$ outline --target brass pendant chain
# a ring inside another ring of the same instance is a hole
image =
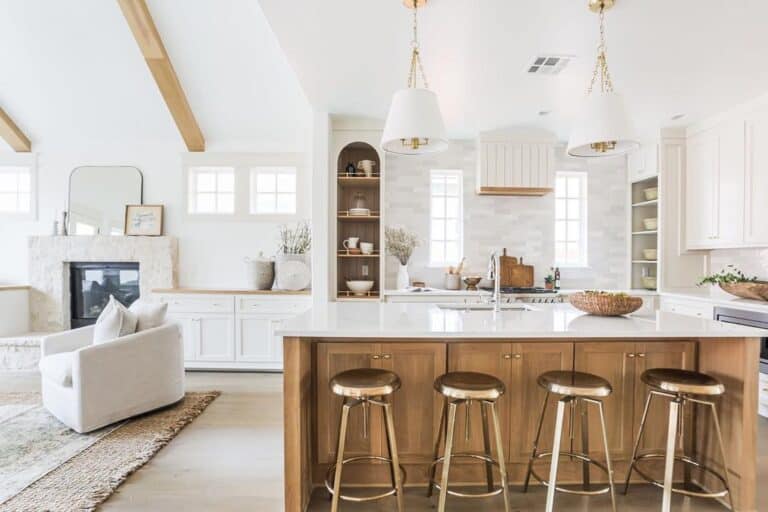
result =
[[[429,88],[427,79],[423,69],[422,63],[420,57],[418,37],[417,10],[418,12],[417,0],[414,0],[413,13],[413,37],[411,42],[412,52],[411,60],[407,83],[409,89],[418,87],[418,78],[420,74],[425,89]]]
[[[605,10],[602,6],[599,13],[600,27],[600,41],[597,50],[597,58],[590,84],[587,91],[590,95],[597,80],[599,74],[600,80],[600,89],[602,93],[613,92],[613,85],[607,63],[607,49],[605,33]]]

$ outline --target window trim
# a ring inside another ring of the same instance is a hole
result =
[[[0,219],[21,221],[19,220],[27,220],[36,221],[38,218],[38,181],[37,154],[33,153],[26,153],[22,154],[9,154],[0,156],[0,168],[5,167],[24,167],[29,170],[30,184],[30,207],[28,212],[0,212]]]
[[[279,216],[292,217],[297,215],[299,208],[299,172],[296,166],[282,165],[256,165],[248,167],[248,213],[249,215],[261,218],[272,216]],[[261,194],[269,194],[274,196],[275,200],[281,195],[294,195],[294,212],[259,212],[255,211],[256,199],[260,193],[256,190],[256,183],[258,180],[253,179],[260,174],[269,174],[277,176],[281,174],[289,174],[294,176],[294,187],[293,192],[289,193],[278,191],[276,182],[274,192],[261,192]]]
[[[457,265],[464,256],[464,218],[463,214],[464,206],[464,174],[462,169],[431,169],[429,176],[429,208],[428,221],[429,225],[428,246],[428,262],[427,266],[430,268],[443,268],[449,265]],[[458,186],[459,188],[457,197],[459,201],[457,218],[458,222],[457,228],[458,230],[458,260],[454,262],[446,261],[437,262],[433,260],[432,253],[432,244],[433,240],[432,223],[433,219],[432,210],[432,188],[434,176],[442,175],[447,176],[452,175],[458,177]]]
[[[555,203],[553,210],[553,214],[554,220],[553,224],[554,266],[561,268],[584,269],[589,268],[588,212],[589,208],[589,180],[587,171],[557,171],[555,174],[555,189],[553,194]],[[558,219],[556,211],[556,202],[558,198],[556,185],[557,178],[579,177],[580,183],[581,192],[579,197],[580,207],[580,216],[579,220],[580,226],[580,258],[578,263],[563,262],[557,261],[557,253],[556,249],[558,241],[556,237],[556,226],[558,221],[568,222],[567,211],[565,219]]]
[[[217,166],[209,165],[201,165],[199,166],[190,166],[187,170],[187,187],[186,192],[187,196],[186,209],[187,214],[191,216],[210,216],[215,217],[235,215],[237,211],[236,176],[236,170],[234,166],[221,165]],[[226,173],[232,175],[233,185],[232,191],[233,207],[231,212],[227,211],[224,212],[218,211],[218,194],[230,192],[220,192],[218,182],[219,175]],[[216,211],[209,211],[203,212],[195,211],[191,211],[192,205],[196,206],[197,196],[202,193],[211,193],[215,196],[216,204]],[[200,192],[197,188],[196,176],[203,173],[213,173],[216,177],[216,181],[215,190],[211,192]]]

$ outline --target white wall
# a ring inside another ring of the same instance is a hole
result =
[[[182,177],[182,155],[179,151],[180,144],[158,144],[143,146],[101,146],[81,151],[53,148],[49,151],[42,148],[38,155],[38,215],[36,221],[18,221],[0,217],[0,238],[3,242],[0,254],[0,283],[26,283],[28,274],[27,263],[27,236],[35,234],[51,234],[53,221],[60,218],[61,212],[66,208],[69,172],[75,167],[83,165],[130,165],[138,167],[144,175],[144,203],[165,205],[165,234],[179,237],[179,285],[184,286],[245,287],[245,268],[242,261],[245,256],[256,256],[260,250],[272,255],[276,247],[278,225],[285,221],[228,221],[196,220],[186,215],[183,207],[186,187]],[[308,204],[304,205],[308,217],[311,208],[311,166],[308,161],[301,183]],[[273,144],[259,149],[272,152],[306,152],[306,148]],[[296,130],[310,130],[307,126]]]
[[[453,140],[447,152],[432,155],[412,156],[388,155],[386,165],[386,181],[385,216],[387,225],[407,227],[417,233],[423,244],[416,250],[409,265],[410,278],[425,280],[430,286],[443,287],[444,268],[429,267],[427,242],[429,234],[429,173],[431,169],[462,169],[464,178],[464,251],[468,266],[465,274],[486,272],[490,250],[506,247],[510,256],[523,256],[526,263],[535,266],[535,284],[543,287],[543,280],[554,259],[554,198],[552,194],[541,197],[506,197],[480,196],[475,193],[475,179],[477,164],[476,143],[471,140]],[[608,159],[602,162],[588,162],[559,156],[556,170],[588,170],[588,239],[589,269],[562,269],[562,287],[567,288],[626,288],[626,167],[624,158]],[[394,288],[397,264],[393,257],[387,257],[385,287]]]

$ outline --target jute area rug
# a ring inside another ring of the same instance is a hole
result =
[[[91,511],[107,499],[128,476],[146,463],[204,410],[221,393],[212,391],[208,392],[189,393],[178,403],[84,435],[76,433],[62,424],[43,408],[39,393],[0,393],[0,512],[43,511]]]

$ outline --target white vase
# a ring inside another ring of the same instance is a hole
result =
[[[398,269],[397,278],[396,285],[397,283],[397,289],[401,290],[405,290],[409,287],[410,283],[408,272],[407,265],[400,264]]]

